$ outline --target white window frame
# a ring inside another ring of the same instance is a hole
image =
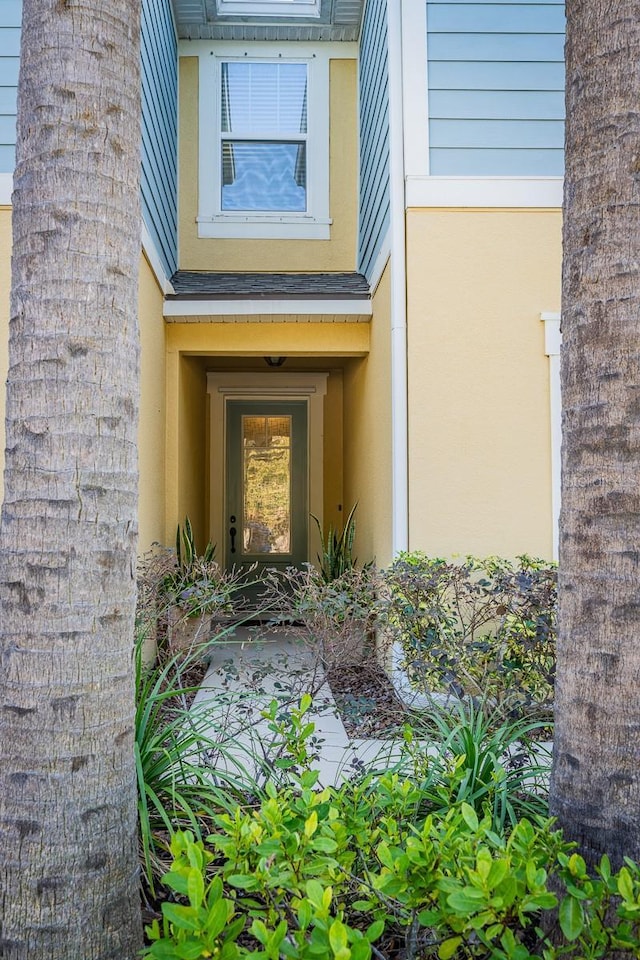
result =
[[[239,16],[261,16],[272,17],[277,16],[315,18],[320,17],[320,0],[217,0],[217,13],[222,16],[230,15]]]
[[[333,44],[291,44],[290,52],[283,43],[255,43],[249,44],[229,42],[199,45],[199,182],[198,237],[203,238],[274,239],[329,239],[331,220],[329,216],[329,61]],[[220,90],[221,63],[231,60],[306,63],[308,73],[308,130],[306,142],[307,182],[307,209],[303,212],[221,211],[220,125]]]

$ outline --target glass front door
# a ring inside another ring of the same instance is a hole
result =
[[[308,560],[308,502],[307,401],[244,401],[228,400],[226,408],[226,537],[225,560],[227,566],[246,566],[257,562],[262,567],[284,567],[301,564]]]

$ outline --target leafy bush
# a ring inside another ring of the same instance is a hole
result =
[[[144,956],[163,959],[209,957],[311,960],[318,957],[345,960],[408,958],[489,958],[497,960],[546,960],[609,957],[616,949],[636,958],[640,947],[640,869],[630,861],[615,875],[606,857],[590,876],[582,859],[548,821],[521,820],[507,836],[493,831],[489,817],[480,819],[469,804],[455,804],[444,816],[427,815],[419,825],[394,817],[373,818],[374,794],[360,787],[320,791],[308,788],[273,791],[258,809],[219,817],[206,845],[184,832],[172,840],[173,862],[163,881],[174,897],[162,905],[162,925],[156,920],[146,931],[151,942]],[[400,780],[394,784],[395,807],[400,807],[413,787]],[[544,914],[553,920],[555,946],[540,926]]]
[[[460,565],[414,553],[401,555],[384,573],[385,603],[381,608],[388,636],[401,644],[405,669],[416,690],[451,695],[455,698],[476,697],[503,706],[505,710],[547,716],[551,713],[555,667],[556,611],[556,569],[543,562],[522,556],[517,567],[496,557],[481,561],[470,557]]]

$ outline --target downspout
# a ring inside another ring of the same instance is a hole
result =
[[[391,392],[392,414],[392,547],[394,556],[400,551],[406,551],[409,545],[408,526],[408,424],[406,270],[405,174],[404,153],[402,44],[402,0],[387,0],[389,128],[390,224],[391,246]]]

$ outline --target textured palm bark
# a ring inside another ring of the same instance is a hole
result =
[[[0,956],[5,960],[85,960],[136,957],[141,941],[137,862],[132,659],[137,493],[136,443],[138,379],[137,280],[140,245],[139,182],[139,0],[24,0],[13,224],[14,235],[7,414],[5,494],[0,531],[1,658],[0,689]]]
[[[559,583],[560,619],[554,762],[551,807],[569,836],[577,840],[591,862],[606,851],[619,863],[624,854],[640,860],[640,203],[640,3],[635,0],[567,0],[567,118],[562,332],[563,468]]]

